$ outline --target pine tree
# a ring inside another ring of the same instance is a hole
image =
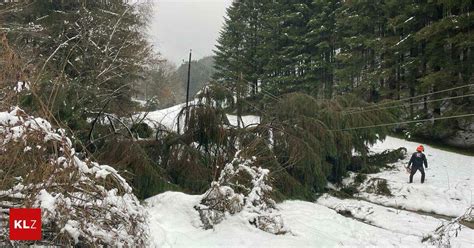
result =
[[[262,1],[258,8],[249,8],[251,1],[237,1],[229,12],[229,16],[218,46],[220,51],[235,49],[232,57],[230,53],[217,53],[222,58],[216,63],[218,75],[224,66],[233,77],[234,84],[246,78],[260,82],[264,93],[279,95],[290,92],[304,92],[320,98],[331,98],[352,92],[366,101],[377,102],[387,99],[397,100],[408,98],[405,118],[421,117],[425,118],[466,113],[471,113],[472,97],[442,101],[437,99],[449,97],[459,97],[464,93],[462,89],[438,94],[433,94],[423,98],[415,98],[418,96],[459,86],[465,86],[472,82],[472,38],[471,31],[473,2],[464,0],[418,1],[401,0],[367,1],[292,1],[279,0],[271,2]],[[466,129],[465,121],[450,120],[438,122],[423,130],[430,130],[431,134],[415,132],[427,136],[439,131],[440,138],[450,136],[457,130]],[[255,13],[261,13],[260,26],[256,29],[250,29],[251,17]],[[239,31],[234,33],[234,40],[229,39],[231,27],[240,26]],[[250,37],[259,37],[256,46],[249,46]],[[257,31],[257,36],[252,36],[253,31]]]
[[[229,84],[231,88],[236,89],[236,85],[240,82],[244,84],[246,94],[256,94],[258,90],[258,84],[261,80],[264,73],[263,68],[263,62],[260,51],[263,40],[261,31],[263,26],[263,7],[267,1],[245,0],[240,1],[234,1],[227,11],[227,17],[216,46],[215,55],[216,72],[214,78],[219,81]]]
[[[384,27],[384,22],[381,2],[355,1],[345,1],[337,11],[336,30],[339,36],[339,50],[336,58],[337,68],[335,71],[337,83],[336,90],[339,92],[356,92],[361,95],[368,92],[374,94],[378,81],[376,70],[380,62],[377,58],[376,50],[380,45],[380,40]],[[373,94],[369,94],[365,99],[373,98]]]
[[[338,40],[337,34],[335,29],[336,11],[340,6],[340,1],[313,1],[311,7],[313,15],[307,25],[308,27],[308,31],[304,36],[306,45],[310,49],[309,53],[310,59],[309,64],[305,78],[305,81],[313,84],[313,91],[318,92],[323,96],[331,99],[334,85],[334,65],[336,47]]]

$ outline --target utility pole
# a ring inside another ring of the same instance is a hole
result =
[[[189,96],[190,84],[191,66],[192,53],[192,49],[191,49],[189,54],[188,71],[187,83],[186,100],[186,109],[185,124],[185,128],[187,125],[188,121],[189,109],[188,111],[189,103]]]
[[[243,87],[243,75],[241,71],[240,75],[240,79],[238,80],[237,87],[237,93],[236,91],[237,97],[237,124],[238,128],[240,128],[242,123],[242,127],[244,127],[244,124],[242,118],[242,102],[241,102]]]

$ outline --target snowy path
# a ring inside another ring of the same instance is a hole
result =
[[[192,208],[202,197],[173,192],[167,192],[151,198],[147,200],[150,217],[151,232],[155,247],[346,247],[428,247],[427,243],[421,243],[422,237],[434,230],[446,220],[394,208],[400,208],[430,212],[450,216],[459,216],[472,204],[474,172],[474,157],[444,151],[425,146],[429,164],[426,184],[419,184],[419,174],[415,176],[414,184],[407,184],[408,177],[403,167],[404,161],[397,163],[395,169],[368,176],[386,179],[393,196],[389,197],[366,193],[360,194],[364,201],[352,199],[339,199],[326,195],[322,197],[315,203],[300,201],[286,201],[277,205],[286,224],[292,234],[274,236],[255,228],[247,222],[245,217],[240,215],[230,216],[212,230],[201,230],[198,213]],[[377,143],[373,148],[374,151],[380,152],[386,149],[395,149],[403,146],[412,152],[418,144],[390,137],[384,142]],[[474,247],[474,229],[463,228],[458,237],[452,240],[452,247]],[[351,212],[352,217],[345,217],[337,211]]]

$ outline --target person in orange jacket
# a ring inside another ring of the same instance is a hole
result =
[[[421,145],[417,147],[416,151],[412,156],[409,162],[408,167],[410,170],[410,174],[409,183],[412,183],[414,174],[419,170],[421,173],[421,183],[424,183],[425,177],[425,172],[423,166],[423,164],[426,169],[428,166],[427,160],[425,154],[423,154],[424,150],[424,149],[423,145]]]

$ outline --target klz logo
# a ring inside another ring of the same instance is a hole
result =
[[[10,240],[41,240],[42,233],[41,230],[41,209],[10,209],[10,219],[9,223],[10,231]]]

